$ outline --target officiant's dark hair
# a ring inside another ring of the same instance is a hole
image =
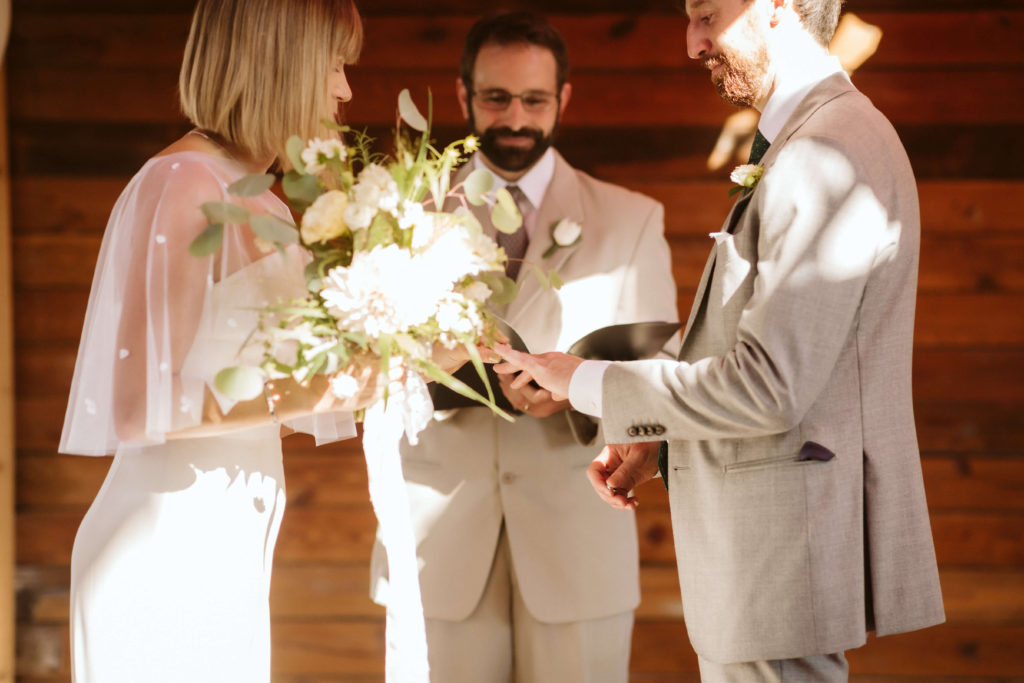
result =
[[[489,15],[477,21],[470,29],[465,40],[461,64],[461,79],[468,90],[472,90],[473,71],[478,54],[483,45],[494,44],[505,46],[519,44],[534,45],[547,49],[553,54],[556,64],[556,92],[560,92],[568,77],[569,65],[567,48],[559,33],[543,16],[527,11],[517,11],[505,13]]]

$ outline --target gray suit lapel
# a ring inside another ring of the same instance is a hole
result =
[[[813,88],[797,107],[765,154],[761,161],[761,165],[769,169],[780,151],[789,139],[817,109],[833,99],[849,92],[856,92],[846,73],[837,73],[827,78]],[[717,250],[713,247],[700,281],[682,339],[679,358],[683,357],[683,353],[698,316],[705,307],[708,287],[714,271]],[[753,191],[740,197],[734,204],[722,227],[722,231],[733,233],[743,218],[743,214],[757,188]]]

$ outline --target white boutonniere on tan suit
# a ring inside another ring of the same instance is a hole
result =
[[[550,231],[552,243],[543,254],[543,258],[548,258],[555,253],[556,249],[574,246],[580,242],[582,235],[582,226],[577,222],[569,218],[564,218],[553,224]]]
[[[748,193],[751,192],[761,179],[765,171],[765,166],[758,164],[745,164],[736,167],[730,174],[730,178],[737,186],[730,189],[729,196],[731,197],[740,192]]]

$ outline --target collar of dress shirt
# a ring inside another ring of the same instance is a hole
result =
[[[495,173],[495,190],[513,184],[517,185],[529,201],[535,211],[540,207],[554,174],[555,166],[554,148],[549,148],[535,164],[521,177],[513,183],[506,180]],[[474,155],[473,159],[474,169],[488,168],[479,155]],[[535,222],[528,220],[526,226],[529,237],[533,237],[532,230]]]
[[[787,76],[787,80],[779,83],[765,105],[758,127],[769,143],[773,143],[787,121],[802,100],[814,86],[832,75],[843,71],[838,59],[833,56],[824,56],[820,59],[811,60],[799,72]]]

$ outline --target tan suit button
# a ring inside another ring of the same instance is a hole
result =
[[[635,426],[630,426],[627,430],[627,435],[631,437],[639,436],[640,432],[639,428]]]
[[[663,425],[656,425],[654,430],[654,434],[657,435],[661,435],[665,433],[666,429]]]
[[[509,484],[513,483],[516,479],[517,475],[511,472],[504,472],[501,476],[501,481],[505,484]]]

